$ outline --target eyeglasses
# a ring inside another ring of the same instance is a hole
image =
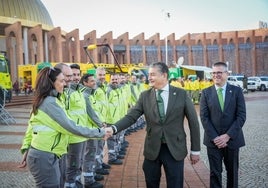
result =
[[[228,72],[226,71],[222,71],[224,72],[219,71],[217,72],[211,72],[212,75],[223,75],[221,74]]]

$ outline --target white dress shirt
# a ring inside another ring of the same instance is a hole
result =
[[[225,96],[227,83],[226,82],[223,86],[222,88],[221,86],[222,90],[223,102],[225,101]],[[215,85],[216,92],[217,91],[219,90],[217,89],[221,88]]]
[[[168,84],[161,89],[162,91],[162,93],[160,94],[162,98],[164,103],[164,107],[165,113],[166,115],[168,102],[169,96],[169,84]],[[157,89],[156,91],[156,96],[157,94]]]
[[[167,107],[169,98],[169,84],[168,84],[162,88],[163,89],[160,89],[164,91],[160,94],[164,102],[165,115],[167,111]],[[191,154],[194,155],[200,155],[200,151],[191,151]],[[156,96],[157,94],[157,89],[156,91]],[[226,89],[226,86],[225,87]]]

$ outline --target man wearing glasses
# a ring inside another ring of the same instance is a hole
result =
[[[238,175],[239,153],[239,148],[245,145],[245,143],[242,128],[246,120],[246,110],[244,97],[241,88],[227,83],[228,72],[227,71],[227,65],[223,62],[218,62],[213,65],[212,70],[213,70],[212,74],[214,85],[202,91],[200,105],[200,114],[201,120],[204,130],[204,143],[207,147],[207,153],[209,161],[210,171],[210,188],[222,187],[222,163],[223,161],[227,172],[227,188],[238,188]]]

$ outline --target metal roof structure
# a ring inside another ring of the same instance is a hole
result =
[[[29,27],[33,27],[39,24],[42,24],[42,28],[50,30],[49,29],[53,28],[53,23],[49,13],[44,5],[41,1],[42,0],[0,0],[0,23],[1,27],[4,28],[6,25],[13,24],[16,22],[20,21],[23,26]],[[3,35],[3,29],[1,31],[0,35]]]

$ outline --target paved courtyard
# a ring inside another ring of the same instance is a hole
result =
[[[244,129],[246,142],[246,146],[242,148],[240,154],[239,187],[244,188],[264,188],[268,187],[268,122],[268,92],[252,92],[245,94],[247,110],[247,120]],[[19,107],[9,107],[8,110],[15,118],[17,122],[16,124],[7,126],[5,125],[0,125],[0,187],[7,188],[16,187],[25,188],[34,187],[34,183],[30,173],[25,169],[21,169],[17,168],[18,164],[21,159],[21,155],[19,151],[20,146],[24,133],[26,129],[29,116],[30,106],[23,106]],[[143,159],[143,142],[145,134],[144,129],[125,138],[131,143],[130,144],[123,165],[119,166],[113,166],[110,173],[102,183],[108,188],[140,188],[145,187],[144,176],[141,168]],[[187,158],[185,160],[185,180],[184,187],[195,188],[208,187],[209,177],[208,165],[205,148],[202,144],[201,158],[203,159],[196,165],[192,166]],[[166,187],[165,182],[165,177],[163,177],[161,187]],[[196,106],[198,112],[200,106]],[[203,130],[201,126],[201,131],[203,134]],[[107,156],[106,154],[105,160],[107,160]]]
[[[245,94],[246,103],[247,111],[247,119],[245,124],[243,128],[246,142],[246,146],[241,148],[240,153],[239,187],[244,188],[268,188],[268,125],[268,91],[264,92],[256,92]],[[208,161],[205,155],[205,149],[204,147],[202,153],[204,162],[208,167]],[[226,185],[226,180],[224,175],[224,185]]]

